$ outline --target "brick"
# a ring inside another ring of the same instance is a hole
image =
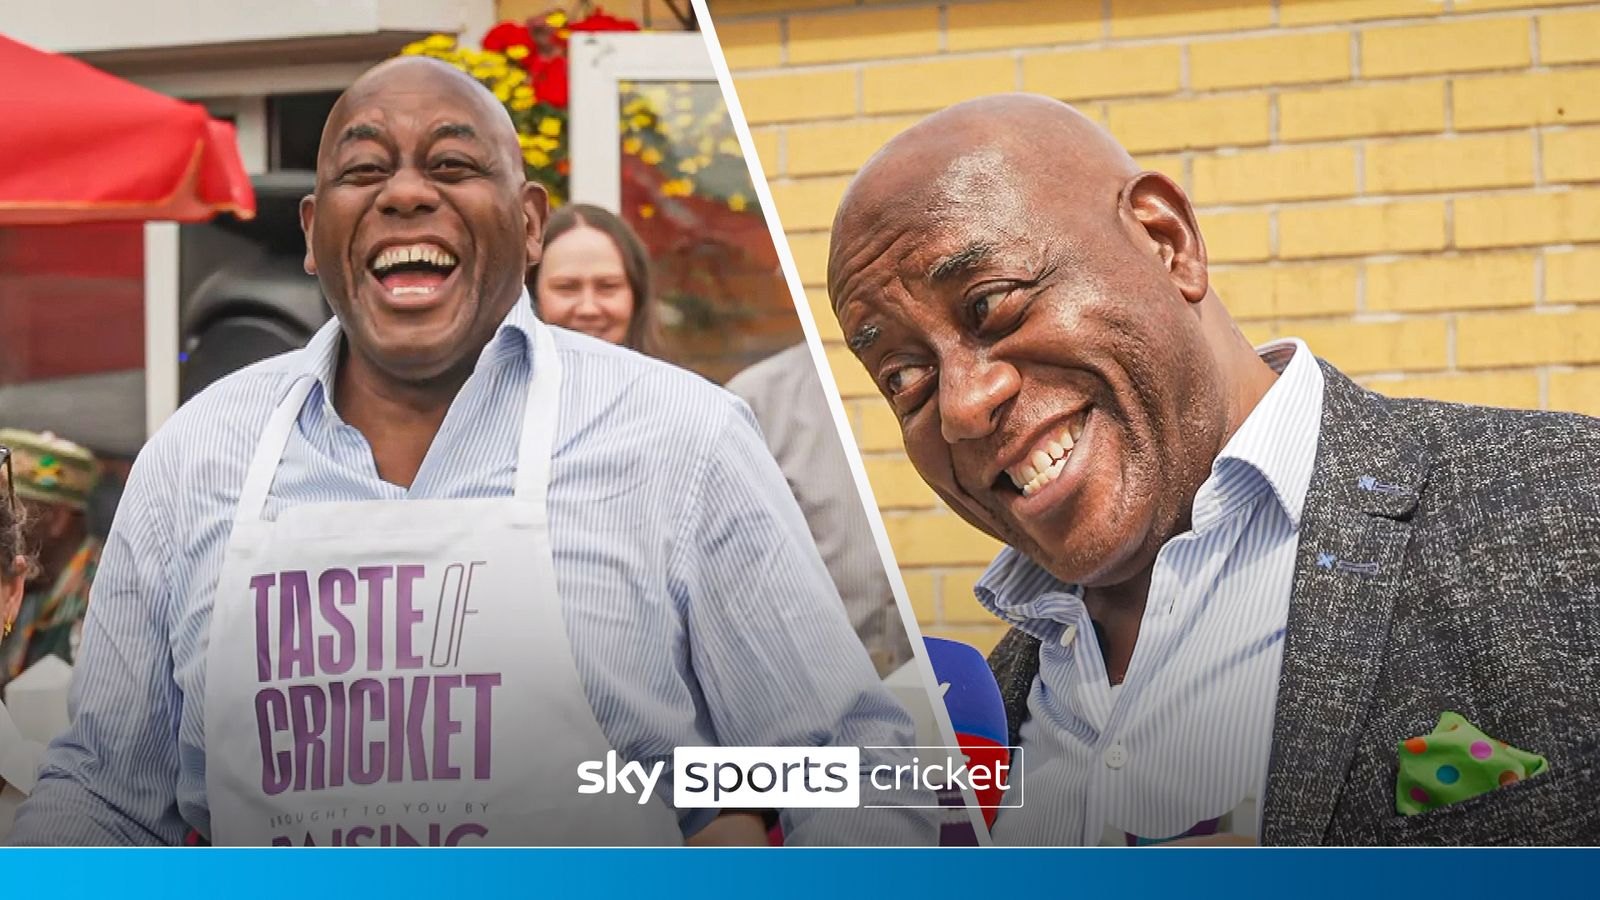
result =
[[[1587,310],[1572,312],[1491,313],[1460,316],[1457,323],[1457,365],[1462,368],[1486,368],[1560,363],[1575,364],[1600,362],[1600,311]]]
[[[1539,407],[1539,380],[1536,374],[1525,372],[1508,373],[1484,373],[1419,376],[1367,380],[1365,386],[1391,397],[1416,397],[1447,402],[1486,405],[1510,408],[1535,409]]]
[[[1156,45],[1029,55],[1023,56],[1023,88],[1028,91],[1046,94],[1065,100],[1163,94],[1175,92],[1182,86],[1182,51],[1177,44]]]
[[[1443,131],[1445,123],[1445,94],[1443,81],[1432,81],[1304,91],[1282,92],[1278,99],[1278,138],[1284,141],[1306,141],[1377,135],[1423,134]]]
[[[931,509],[940,506],[940,500],[926,484],[909,461],[903,455],[866,458],[864,462],[879,507],[884,510],[899,509]]]
[[[777,176],[782,170],[780,151],[781,134],[778,129],[769,129],[752,130],[751,136],[763,174],[769,178]]]
[[[799,274],[803,285],[814,286],[825,286],[829,238],[828,234],[798,234],[786,232],[785,237],[795,258]]]
[[[1532,7],[1545,7],[1572,2],[1572,0],[1453,0],[1453,11],[1459,14],[1464,14],[1484,11],[1527,8]]]
[[[987,565],[1001,549],[1001,543],[978,531],[954,514],[946,513],[917,513],[887,518],[885,523],[899,564],[905,566],[940,565]]]
[[[1111,0],[1111,32],[1114,37],[1134,37],[1158,35],[1183,35],[1266,27],[1272,24],[1272,3],[1267,0],[1189,0],[1176,4],[1168,0]]]
[[[1351,37],[1341,31],[1226,40],[1194,42],[1190,44],[1190,87],[1197,90],[1308,83],[1347,80],[1351,74]]]
[[[1537,21],[1541,62],[1547,64],[1557,64],[1600,60],[1600,10],[1572,13],[1562,13],[1540,16]]]
[[[854,5],[854,0],[708,0],[708,7],[715,21],[719,23],[724,19],[742,15],[840,7]],[[541,3],[540,8],[549,5]]]
[[[829,346],[827,350],[828,361],[842,398],[881,397],[879,390],[861,362],[847,349],[841,346]]]
[[[1410,258],[1392,262],[1372,263],[1367,266],[1365,308],[1369,311],[1442,311],[1454,309],[1532,305],[1536,297],[1536,257],[1531,254],[1475,254],[1449,257]]]
[[[1546,301],[1553,304],[1600,301],[1600,247],[1583,247],[1568,251],[1546,251],[1544,258]]]
[[[1279,24],[1284,26],[1331,23],[1344,23],[1376,19],[1436,16],[1442,11],[1444,5],[1436,0],[1285,0],[1280,4]]]
[[[1257,93],[1165,101],[1111,104],[1108,109],[1107,128],[1132,153],[1266,144],[1270,139],[1271,120],[1270,99],[1265,93]]]
[[[1589,188],[1556,193],[1473,196],[1458,198],[1455,202],[1455,238],[1457,246],[1463,248],[1562,243],[1600,240],[1600,188]]]
[[[1576,129],[1544,132],[1541,138],[1543,173],[1545,180],[1553,182],[1573,182],[1600,181],[1600,128]]]
[[[879,396],[851,403],[857,412],[859,425],[855,432],[860,449],[864,452],[876,452],[903,449],[903,440],[898,420],[887,402]]]
[[[1015,61],[1008,57],[993,56],[868,67],[863,73],[863,109],[870,114],[936,111],[957,102],[991,94],[1010,91],[1015,88]]]
[[[854,173],[874,153],[896,135],[916,122],[916,118],[895,118],[789,127],[787,134],[788,142],[787,173],[794,176],[825,174]]]
[[[1427,25],[1369,28],[1361,31],[1361,73],[1366,79],[1432,73],[1524,68],[1532,62],[1530,30],[1527,20],[1520,18],[1497,18],[1456,21]]]
[[[786,181],[770,186],[784,229],[805,231],[831,228],[833,217],[849,179],[829,177]]]
[[[1286,259],[1439,250],[1446,245],[1444,204],[1435,200],[1340,206],[1297,207],[1280,210],[1278,223],[1279,255]]]
[[[1574,412],[1592,416],[1600,416],[1600,369],[1581,369],[1574,371],[1553,372],[1549,377],[1548,408],[1552,410]]]
[[[1304,317],[1355,313],[1357,302],[1359,268],[1354,265],[1295,265],[1291,266],[1255,266],[1215,269],[1210,272],[1210,282],[1234,318],[1243,320],[1288,317]]]
[[[1453,86],[1454,125],[1457,129],[1466,130],[1600,121],[1600,68],[1584,68],[1520,74],[1457,79]]]
[[[837,320],[832,311],[830,302],[825,290],[820,288],[806,289],[806,300],[818,329],[820,338],[825,342],[842,345],[844,339]]]
[[[735,80],[735,87],[747,122],[751,125],[849,116],[857,111],[857,73],[853,70],[842,69],[764,76],[743,76]]]
[[[1452,191],[1463,189],[1531,185],[1534,180],[1534,150],[1532,137],[1524,134],[1440,138],[1369,144],[1366,149],[1364,191],[1373,194]]]
[[[999,621],[995,615],[980,605],[973,590],[975,583],[985,570],[984,568],[965,568],[946,571],[941,578],[941,610],[940,623],[948,625],[988,625]]]
[[[856,60],[873,60],[936,53],[939,49],[939,14],[936,8],[905,8],[791,17],[788,22],[787,60],[789,64],[806,64]]]
[[[1267,212],[1245,212],[1211,213],[1202,211],[1199,215],[1199,222],[1209,261],[1215,263],[1266,261],[1272,254],[1271,217]]]
[[[1024,46],[1073,43],[1097,40],[1102,35],[1101,0],[1058,0],[1044,5],[1033,0],[1017,2],[951,5],[948,10],[947,46],[950,51],[990,49],[1007,49]]]
[[[1436,318],[1376,322],[1283,322],[1272,331],[1276,337],[1295,336],[1302,338],[1317,355],[1327,359],[1346,373],[1354,375],[1383,372],[1424,371],[1442,369],[1448,365],[1448,328],[1445,320]]]
[[[778,20],[772,19],[718,24],[716,31],[718,40],[730,69],[741,69],[777,66],[782,62],[782,39]]]
[[[1319,199],[1350,196],[1356,192],[1356,152],[1352,146],[1298,148],[1197,157],[1193,163],[1195,198],[1201,204],[1255,203],[1276,200]]]
[[[932,573],[924,571],[902,571],[902,576],[914,614],[919,623],[934,623],[937,619],[937,594]]]

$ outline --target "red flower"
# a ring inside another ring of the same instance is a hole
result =
[[[606,14],[598,5],[592,14],[579,21],[571,23],[568,27],[571,32],[600,32],[637,31],[641,29],[638,24],[630,20]]]
[[[482,41],[483,50],[503,53],[509,46],[525,46],[532,52],[536,47],[534,38],[526,24],[518,22],[506,21],[495,26],[486,33]]]
[[[561,108],[566,108],[569,102],[568,61],[563,57],[536,59],[530,57],[524,61],[529,71],[536,100]]]

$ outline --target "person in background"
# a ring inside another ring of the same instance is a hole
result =
[[[5,428],[0,431],[0,445],[10,449],[11,488],[28,522],[24,544],[36,552],[38,564],[28,582],[10,633],[0,644],[0,687],[44,657],[53,654],[72,664],[100,554],[101,541],[90,533],[85,514],[98,471],[97,459],[85,448],[52,435]],[[15,554],[7,553],[1,559],[10,560]]]
[[[727,383],[727,389],[744,399],[755,414],[766,441],[804,513],[811,532],[844,603],[846,612],[881,676],[889,674],[912,657],[909,643],[875,542],[808,346],[801,342],[743,370]]]
[[[543,321],[621,345],[650,356],[660,357],[662,348],[657,302],[652,292],[650,258],[641,240],[624,220],[603,208],[586,204],[569,204],[552,213],[544,238],[544,255],[535,277],[536,311]]]
[[[25,554],[24,509],[14,493],[10,447],[0,444],[0,633],[9,639],[21,609],[31,563]],[[22,739],[3,703],[0,701],[0,842],[9,833],[17,808],[31,791],[44,749],[43,744]]]

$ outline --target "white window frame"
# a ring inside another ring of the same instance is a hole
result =
[[[717,86],[716,71],[701,33],[574,33],[569,45],[570,129],[571,199],[619,212],[621,203],[621,170],[619,82],[702,81]]]

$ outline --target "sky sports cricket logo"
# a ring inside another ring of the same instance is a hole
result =
[[[694,747],[676,747],[673,757],[673,805],[678,808],[870,808],[916,806],[903,801],[906,792],[931,791],[941,802],[924,807],[959,805],[964,790],[971,790],[986,810],[1022,806],[1020,748],[998,747],[999,752],[970,752],[948,747],[866,747],[888,761],[862,768],[860,747]],[[643,804],[653,798],[667,762],[622,761],[613,750],[602,759],[585,761],[577,767],[580,794],[630,794]]]

